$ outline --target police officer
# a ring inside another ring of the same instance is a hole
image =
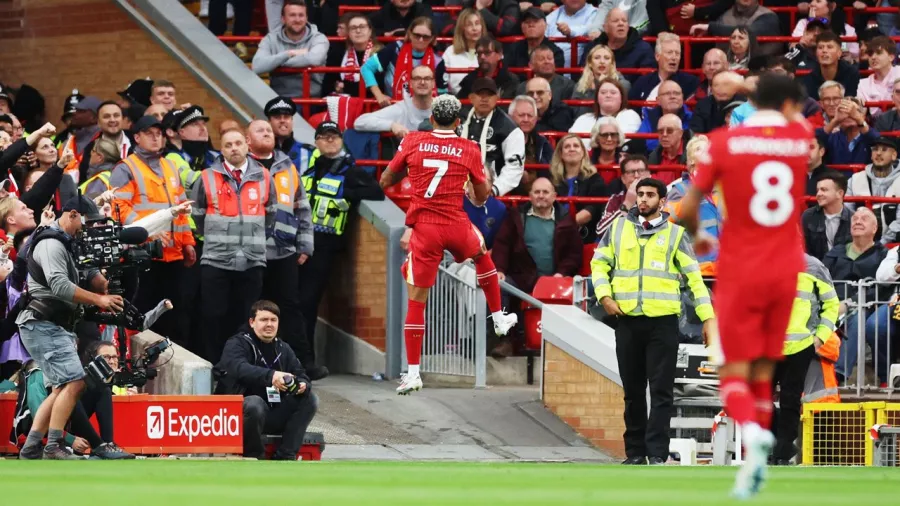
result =
[[[98,214],[97,208],[87,197],[75,196],[63,205],[61,217],[48,227],[40,229],[31,239],[27,261],[28,267],[27,287],[30,300],[16,319],[22,342],[44,374],[46,382],[53,390],[33,416],[33,424],[19,457],[28,460],[37,459],[66,460],[79,459],[63,447],[63,430],[77,401],[85,389],[84,372],[76,348],[76,336],[72,331],[83,313],[82,305],[92,305],[108,311],[123,311],[124,305],[121,296],[105,295],[106,281],[99,271],[88,272],[82,284],[71,248],[73,237],[81,230],[84,216]],[[48,441],[45,449],[41,447],[45,433]]]
[[[669,454],[669,432],[678,346],[678,319],[681,309],[681,278],[686,276],[693,298],[697,315],[703,322],[703,335],[707,336],[713,323],[713,309],[691,246],[684,236],[684,228],[668,221],[668,214],[660,211],[664,206],[667,188],[661,181],[646,177],[636,185],[637,207],[624,216],[616,218],[597,246],[591,265],[593,283],[597,299],[608,314],[617,316],[618,320],[615,332],[618,367],[624,391],[625,447],[627,458],[622,464],[664,464]],[[648,420],[645,394],[649,380],[651,406]]]
[[[327,369],[315,367],[314,337],[319,303],[328,284],[332,265],[338,254],[346,249],[347,238],[344,234],[352,208],[361,200],[384,200],[384,194],[374,178],[355,164],[355,160],[344,149],[341,131],[336,123],[327,121],[320,124],[315,132],[316,149],[313,153],[310,166],[303,174],[302,181],[311,205],[316,253],[300,266],[300,306],[306,326],[306,334],[309,346],[299,358],[309,372],[311,379],[315,380],[314,373],[327,373]]]
[[[302,170],[308,167],[310,163],[310,158],[316,147],[300,143],[295,140],[293,134],[293,117],[297,112],[296,106],[290,98],[278,96],[267,102],[264,108],[264,112],[274,132],[276,140],[276,148],[286,154],[298,169]]]

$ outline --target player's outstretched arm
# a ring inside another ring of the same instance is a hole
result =
[[[400,171],[393,171],[389,165],[383,172],[379,182],[380,186],[383,190],[400,182],[406,174],[406,170]]]
[[[491,182],[488,180],[480,183],[470,183],[472,187],[471,199],[472,203],[478,207],[480,207],[484,205],[492,192]]]
[[[693,186],[689,187],[685,196],[681,199],[679,209],[678,217],[682,225],[692,237],[696,236],[699,226],[699,207],[704,197],[703,193]]]

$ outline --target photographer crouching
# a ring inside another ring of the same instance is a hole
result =
[[[83,305],[92,305],[106,311],[122,312],[125,306],[121,296],[97,294],[106,284],[106,280],[98,270],[88,273],[83,284],[87,289],[79,285],[79,272],[71,249],[73,239],[82,228],[84,219],[88,215],[99,213],[95,204],[84,196],[75,196],[65,203],[60,218],[49,226],[36,231],[31,240],[28,256],[28,272],[27,283],[29,302],[16,319],[22,343],[43,372],[47,384],[52,387],[52,391],[34,415],[33,425],[19,455],[20,459],[76,460],[81,458],[68,452],[62,443],[63,431],[76,403],[85,389],[85,373],[78,356],[74,328],[83,313]],[[48,441],[46,448],[41,449],[45,433]]]
[[[310,380],[291,347],[278,338],[280,310],[275,303],[265,300],[259,300],[251,307],[248,332],[240,332],[227,340],[220,361],[213,371],[219,381],[215,394],[243,395],[244,456],[262,459],[265,454],[263,435],[282,435],[281,443],[273,456],[272,460],[296,460],[307,428],[317,411],[317,398],[311,391]]]

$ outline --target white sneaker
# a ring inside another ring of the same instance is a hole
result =
[[[742,500],[749,499],[760,491],[767,477],[767,460],[776,440],[770,431],[756,427],[756,431],[748,431],[746,442],[747,457],[736,478],[735,486],[732,492],[732,496]]]
[[[412,375],[407,374],[402,377],[400,386],[395,391],[400,395],[407,395],[414,391],[417,391],[423,388],[423,383],[419,375],[412,376]]]
[[[517,324],[518,318],[516,313],[505,313],[499,318],[493,316],[494,329],[496,336],[505,336],[511,328]]]

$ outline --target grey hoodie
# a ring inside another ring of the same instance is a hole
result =
[[[284,28],[271,32],[263,38],[252,61],[252,69],[257,75],[271,72],[279,67],[289,67],[300,68],[320,66],[324,66],[329,46],[329,42],[324,34],[320,33],[315,25],[308,24],[301,39],[295,43],[284,34]],[[270,86],[277,94],[291,98],[304,96],[303,74],[282,74],[274,73],[270,80]],[[322,83],[324,78],[322,73],[311,73],[309,96],[314,97],[320,96]],[[289,57],[288,50],[308,49],[306,54]]]

